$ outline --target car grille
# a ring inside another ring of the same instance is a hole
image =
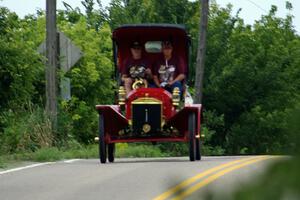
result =
[[[142,98],[144,99],[139,99],[132,102],[132,125],[133,133],[136,135],[146,136],[153,135],[157,134],[161,129],[162,113],[162,105],[160,101],[152,99],[153,100],[149,99]]]

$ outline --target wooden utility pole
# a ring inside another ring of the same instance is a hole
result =
[[[206,39],[208,21],[209,1],[210,0],[201,0],[200,11],[201,14],[199,26],[199,38],[198,43],[197,60],[195,78],[195,94],[194,99],[195,103],[202,103],[203,91],[203,83],[205,59]]]
[[[56,0],[46,0],[46,57],[47,57],[45,74],[46,78],[46,111],[51,121],[53,130],[56,131],[57,127],[57,80],[56,73],[57,75],[58,57],[57,55],[58,51],[57,35],[56,20]]]

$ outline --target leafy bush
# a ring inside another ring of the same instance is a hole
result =
[[[1,156],[0,157],[0,168],[5,168],[6,166]]]
[[[236,122],[233,126],[229,135],[228,136],[229,152],[236,153],[241,153],[241,149],[246,149],[245,153],[250,154],[254,154],[265,153],[270,154],[275,153],[284,152],[284,149],[287,149],[289,144],[289,131],[287,125],[287,121],[288,113],[279,111],[267,112],[262,111],[259,107],[255,107],[250,113],[245,113],[241,116],[240,121]]]
[[[204,156],[221,156],[225,155],[225,149],[221,148],[223,147],[217,146],[213,146],[213,147],[209,145],[202,145],[201,148],[201,154]]]
[[[133,144],[121,143],[123,144],[118,144],[116,147],[116,156],[119,157],[161,157],[167,155],[163,153],[162,152],[157,146],[156,146],[141,144]]]
[[[36,107],[38,108],[30,108],[29,110],[25,110],[17,112],[10,110],[1,114],[0,118],[2,122],[4,127],[3,132],[0,132],[0,153],[10,153],[23,152],[34,151],[41,148],[47,147],[51,147],[55,141],[53,136],[50,122],[46,116],[43,109]]]

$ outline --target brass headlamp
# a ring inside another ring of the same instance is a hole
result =
[[[180,91],[178,87],[176,87],[173,89],[172,98],[173,106],[179,106],[180,98]]]
[[[119,88],[118,95],[119,104],[120,106],[125,105],[126,93],[124,86],[120,86]]]

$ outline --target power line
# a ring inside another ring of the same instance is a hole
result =
[[[258,8],[266,13],[268,13],[268,11],[267,11],[256,3],[251,0],[245,0],[249,2]]]

